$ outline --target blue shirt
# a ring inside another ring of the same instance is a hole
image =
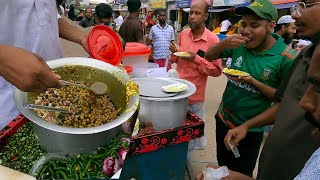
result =
[[[171,41],[175,40],[174,37],[174,31],[173,27],[167,24],[163,28],[159,25],[161,24],[156,24],[151,28],[149,36],[149,39],[154,41],[153,43],[154,53],[153,57],[155,60],[160,59],[164,59],[169,58],[170,54],[170,50],[169,49]]]
[[[294,180],[319,180],[320,178],[320,148],[318,148],[312,155],[305,165],[300,174],[295,177]]]

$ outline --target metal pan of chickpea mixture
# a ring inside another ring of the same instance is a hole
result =
[[[18,108],[24,116],[31,121],[22,127],[15,135],[13,139],[1,152],[0,165],[4,165],[24,173],[28,173],[38,179],[50,179],[54,178],[63,179],[80,179],[101,178],[110,177],[122,167],[128,149],[129,137],[132,133],[138,115],[139,107],[139,90],[137,84],[134,83],[124,71],[104,62],[87,58],[64,58],[50,61],[48,65],[66,81],[82,84],[88,87],[96,82],[103,82],[108,86],[109,92],[103,95],[97,95],[87,89],[74,86],[65,86],[59,89],[49,89],[43,93],[29,93],[23,92],[17,89],[14,90],[14,99]],[[25,109],[24,104],[34,104],[64,109],[68,109],[68,112]],[[47,160],[41,163],[42,158],[53,155],[54,158],[47,158]],[[55,154],[60,154],[58,159]],[[46,155],[39,159],[41,155]],[[41,166],[36,166],[39,162]]]
[[[95,151],[97,147],[103,145],[109,140],[116,136],[120,132],[127,132],[131,134],[138,114],[139,94],[137,85],[129,79],[129,77],[124,71],[102,61],[86,58],[76,58],[65,58],[49,61],[48,64],[63,80],[84,84],[88,87],[95,82],[102,82],[106,84],[110,90],[107,94],[98,96],[86,89],[73,86],[66,86],[59,89],[49,89],[43,93],[28,93],[15,89],[14,94],[14,98],[17,105],[22,114],[32,121],[35,133],[42,147],[48,152],[85,153]],[[66,113],[47,111],[26,109],[23,105],[27,103],[70,109],[70,113]]]

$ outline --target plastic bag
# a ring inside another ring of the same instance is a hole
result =
[[[68,155],[64,153],[48,153],[46,154],[39,159],[32,167],[29,171],[29,175],[34,176],[39,172],[37,171],[40,171],[45,163],[51,160],[60,159],[67,159],[68,157]]]
[[[203,170],[203,172],[204,180],[219,180],[229,175],[229,171],[227,167],[226,166],[222,166],[222,167],[216,169],[212,168],[207,168]]]

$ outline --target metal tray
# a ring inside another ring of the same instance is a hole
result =
[[[163,91],[162,88],[163,86],[167,86],[175,83],[162,79],[153,78],[147,79],[149,78],[140,78],[142,79],[137,78],[133,80],[137,85],[138,83],[140,96],[148,97],[161,98],[171,97],[175,96],[180,92],[168,93]]]

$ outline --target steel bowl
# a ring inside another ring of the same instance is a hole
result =
[[[40,117],[32,110],[27,109],[23,107],[23,104],[28,103],[33,103],[38,94],[23,92],[17,89],[14,90],[14,99],[17,106],[23,115],[33,122],[35,133],[41,146],[48,152],[82,153],[92,152],[95,151],[98,146],[104,145],[112,138],[116,136],[119,132],[124,131],[128,133],[132,133],[136,119],[138,114],[139,94],[130,96],[127,100],[125,84],[129,81],[129,76],[123,71],[111,65],[101,61],[93,59],[76,57],[77,58],[65,58],[53,60],[48,62],[48,65],[60,75],[65,80],[79,80],[87,82],[91,82],[100,81],[106,83],[110,89],[109,95],[112,101],[117,107],[122,109],[122,114],[112,121],[97,127],[85,128],[74,128],[66,127],[50,123]],[[61,69],[69,65],[72,66],[78,66],[73,74],[69,74]],[[88,67],[90,67],[90,71],[95,71],[95,73],[89,73]]]
[[[165,130],[182,126],[185,121],[187,116],[188,98],[196,92],[196,86],[192,83],[186,80],[173,78],[134,78],[131,80],[135,81],[140,80],[138,81],[148,80],[157,81],[157,79],[167,81],[171,83],[185,83],[189,87],[184,91],[174,96],[169,97],[161,98],[148,97],[140,96],[140,109],[138,117],[141,122],[151,122],[155,131]],[[153,87],[150,87],[150,91],[152,91]]]

